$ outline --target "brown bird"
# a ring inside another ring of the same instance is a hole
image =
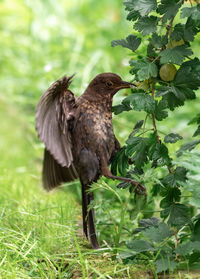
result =
[[[94,221],[94,208],[88,211],[88,207],[93,197],[93,193],[87,192],[91,184],[96,181],[102,176],[109,178],[128,182],[138,189],[144,192],[146,188],[132,179],[114,176],[110,171],[108,167],[114,156],[120,149],[120,145],[114,134],[112,120],[112,100],[114,95],[121,89],[126,88],[130,88],[133,84],[122,80],[118,75],[111,73],[104,73],[96,76],[90,83],[86,90],[80,97],[76,97],[69,89],[72,77],[67,78],[66,75],[52,84],[42,96],[37,107],[36,114],[36,128],[39,138],[45,145],[43,168],[43,185],[46,190],[50,190],[65,182],[69,182],[79,178],[82,185],[82,204],[83,230],[87,238],[89,238],[92,248],[98,248],[99,246],[96,235]]]

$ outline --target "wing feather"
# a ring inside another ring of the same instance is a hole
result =
[[[64,76],[64,77],[58,80],[51,85],[43,95],[40,100],[36,110],[36,129],[39,137],[42,142],[44,142],[46,148],[58,163],[63,167],[69,167],[72,163],[73,159],[72,152],[71,135],[68,129],[68,125],[67,120],[70,118],[75,105],[75,96],[68,88],[71,82],[71,77],[68,78]]]

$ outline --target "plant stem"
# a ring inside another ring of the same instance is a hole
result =
[[[173,16],[170,21],[166,28],[167,30],[166,35],[167,39],[168,39],[170,31],[172,27],[175,16]]]
[[[157,142],[160,144],[161,143],[160,138],[158,134],[156,125],[155,116],[153,112],[152,114],[152,118],[153,128],[156,134]],[[155,82],[153,82],[152,85],[152,97],[154,100],[155,94]]]

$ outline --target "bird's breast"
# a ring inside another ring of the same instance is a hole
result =
[[[73,139],[75,150],[76,148],[78,153],[81,149],[86,148],[96,153],[103,152],[107,153],[108,161],[115,147],[115,138],[113,130],[112,119],[112,113],[108,111],[105,111],[101,108],[96,107],[92,106],[86,106],[88,108],[80,110],[79,114],[76,119],[73,130]]]

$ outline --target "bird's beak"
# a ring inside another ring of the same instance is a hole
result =
[[[132,83],[124,81],[122,81],[120,86],[118,86],[118,89],[129,88],[135,87],[136,85]]]

